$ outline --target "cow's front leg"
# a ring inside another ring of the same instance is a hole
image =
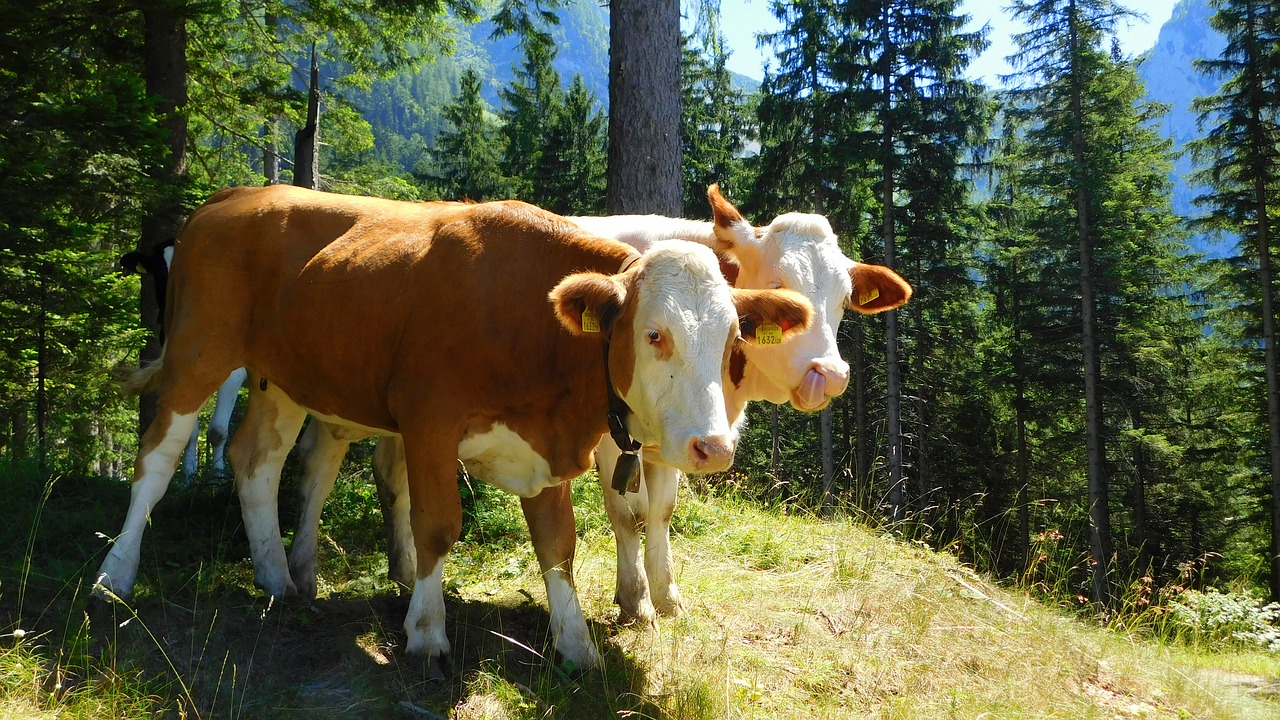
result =
[[[576,544],[576,530],[571,501],[570,482],[564,482],[559,485],[547,488],[533,498],[522,498],[522,505],[544,581],[550,610],[551,628],[557,649],[564,660],[573,670],[593,667],[599,663],[599,655],[591,638],[573,581],[573,563]]]
[[[462,506],[456,478],[456,459],[461,430],[451,433],[429,426],[417,431],[406,431],[403,437],[410,501],[410,525],[416,551],[417,565],[410,603],[404,626],[407,636],[406,650],[410,653],[427,657],[431,675],[442,676],[451,646],[446,633],[442,573],[445,556],[460,535],[462,524]]]
[[[295,403],[273,384],[259,385],[255,377],[250,385],[250,396],[245,419],[231,443],[230,457],[235,474],[241,503],[242,516],[255,568],[255,583],[272,596],[278,598],[297,593],[289,574],[278,519],[278,492],[281,469],[306,416],[305,410]]]
[[[605,506],[615,537],[617,552],[617,567],[615,601],[620,607],[620,621],[624,623],[635,622],[651,626],[656,625],[656,613],[650,598],[650,589],[641,560],[641,530],[646,513],[646,489],[642,483],[639,493],[619,494],[612,486],[612,476],[621,452],[612,439],[606,436],[597,447],[595,453]]]
[[[670,523],[676,504],[680,472],[669,465],[644,463],[644,480],[648,499],[645,541],[645,565],[653,604],[660,614],[670,617],[676,617],[684,613],[685,607],[674,578],[674,570],[669,541]]]

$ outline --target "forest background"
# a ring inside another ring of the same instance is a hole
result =
[[[819,415],[755,405],[733,472],[698,482],[737,490],[764,503],[853,514],[957,555],[982,570],[1042,588],[1061,601],[1106,609],[1121,588],[1181,581],[1280,596],[1280,434],[1271,275],[1280,147],[1280,7],[1252,0],[1182,0],[1170,22],[1199,22],[1222,37],[1221,51],[1196,65],[1210,87],[1193,111],[1203,119],[1181,155],[1161,130],[1168,107],[1150,100],[1135,58],[1112,41],[1126,8],[1108,0],[1015,0],[1009,5],[1028,27],[1015,58],[1016,76],[997,89],[966,78],[965,67],[985,44],[952,0],[804,0],[772,5],[782,29],[761,39],[778,57],[758,87],[729,72],[715,4],[689,6],[695,32],[684,38],[682,163],[684,215],[706,217],[705,187],[714,181],[760,225],[786,210],[824,213],[848,256],[895,266],[917,289],[911,304],[882,318],[845,317],[839,338],[854,371],[849,391]],[[0,455],[11,467],[127,478],[136,448],[138,407],[117,393],[108,370],[136,360],[147,339],[145,285],[118,271],[118,258],[145,237],[173,233],[154,219],[180,216],[221,186],[297,180],[295,138],[307,125],[313,56],[319,102],[317,182],[325,190],[415,200],[520,198],[564,214],[603,214],[608,160],[607,13],[583,0],[560,7],[425,1],[247,0],[82,1],[0,2],[7,23],[0,62]],[[1196,216],[1174,202],[1174,164],[1201,167]],[[148,76],[160,34],[185,36],[167,76]],[[180,103],[155,89],[181,76],[187,95]]]

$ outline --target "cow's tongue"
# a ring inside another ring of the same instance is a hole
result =
[[[804,378],[801,385],[795,392],[795,397],[801,409],[812,409],[818,407],[826,401],[826,395],[825,391],[826,377],[814,369],[810,369]]]

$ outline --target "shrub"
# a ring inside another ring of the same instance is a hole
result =
[[[1225,593],[1210,589],[1204,592],[1189,590],[1181,594],[1170,603],[1168,619],[1175,633],[1195,642],[1206,642],[1212,644],[1255,649],[1260,648],[1272,653],[1280,653],[1280,603],[1264,604],[1259,600],[1245,593]]]

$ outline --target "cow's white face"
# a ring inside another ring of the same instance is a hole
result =
[[[736,285],[741,288],[782,288],[800,293],[812,303],[816,315],[808,330],[787,345],[749,345],[744,351],[756,375],[750,390],[758,398],[780,403],[788,401],[801,411],[819,411],[847,389],[850,366],[841,358],[836,336],[846,306],[867,314],[898,307],[910,297],[911,287],[889,268],[854,262],[842,253],[828,220],[820,214],[784,213],[765,228],[754,228],[713,188],[708,193],[716,216],[715,229],[718,247],[740,265]]]
[[[601,331],[610,341],[609,372],[616,391],[629,407],[628,430],[644,446],[647,459],[660,461],[688,472],[711,472],[727,468],[732,460],[738,433],[727,416],[724,383],[731,351],[737,343],[755,341],[754,329],[764,321],[779,325],[787,338],[801,332],[812,317],[808,303],[791,292],[741,293],[730,288],[721,273],[714,253],[704,246],[682,241],[664,241],[653,244],[627,272],[614,276],[584,274],[567,277],[551,295],[563,323],[573,331],[581,332],[581,306],[600,305]],[[745,317],[745,337],[738,317]]]

